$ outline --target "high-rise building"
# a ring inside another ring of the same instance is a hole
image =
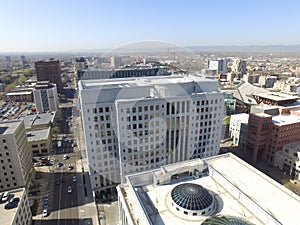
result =
[[[246,61],[239,59],[234,59],[231,67],[231,71],[238,74],[246,74]]]
[[[27,137],[25,131],[24,121],[14,120],[9,121],[0,122],[0,159],[1,163],[0,178],[0,191],[3,191],[15,188],[28,186],[30,181],[30,177],[32,170],[32,162],[30,149],[28,148]]]
[[[122,57],[118,56],[113,56],[110,58],[111,64],[111,68],[117,68],[121,66],[122,66]]]
[[[231,224],[240,225],[270,225],[299,224],[299,218],[296,216],[300,209],[300,197],[231,153],[221,155],[201,160],[197,159],[167,165],[160,168],[145,172],[129,175],[126,178],[126,183],[122,184],[117,187],[119,208],[119,217],[121,225],[152,225],[156,224],[163,225],[175,224],[188,225],[227,225]]]
[[[208,67],[208,69],[212,70],[216,70],[218,74],[226,74],[227,72],[227,61],[224,57],[224,59],[213,60],[209,60]]]
[[[37,79],[37,81],[48,81],[52,83],[56,84],[58,93],[62,93],[63,87],[62,85],[61,74],[60,62],[57,60],[52,60],[51,58],[51,60],[35,62],[35,67]]]
[[[221,122],[224,115],[224,105],[223,94],[218,91],[218,81],[195,76],[173,75],[167,76],[116,79],[106,80],[83,80],[79,82],[79,92],[85,140],[88,159],[90,167],[90,175],[93,189],[99,194],[103,190],[113,187],[118,183],[124,182],[125,175],[139,171],[157,168],[163,165],[193,158],[202,158],[217,155],[219,151],[219,147],[221,132]]]
[[[37,112],[57,111],[58,107],[58,99],[56,87],[56,84],[52,84],[47,81],[38,81],[36,85],[34,91],[33,89],[33,93],[34,101],[36,106]]]

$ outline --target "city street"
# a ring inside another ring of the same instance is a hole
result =
[[[40,193],[37,211],[37,215],[33,219],[35,225],[70,225],[95,225],[99,223],[96,222],[97,215],[96,208],[91,189],[91,185],[88,176],[88,170],[86,165],[83,164],[87,161],[82,158],[83,148],[77,145],[85,146],[83,143],[77,143],[84,140],[75,129],[79,129],[79,125],[75,126],[73,122],[79,122],[78,118],[73,118],[74,113],[77,117],[79,114],[72,109],[72,104],[66,104],[61,109],[63,122],[59,124],[62,133],[57,137],[61,142],[61,146],[58,148],[58,141],[53,141],[53,152],[54,154],[49,157],[51,165],[48,166],[36,167],[36,170],[41,172]],[[45,217],[41,216],[45,207],[44,202],[45,195],[48,195],[48,215]],[[65,155],[68,155],[67,159],[65,159]]]

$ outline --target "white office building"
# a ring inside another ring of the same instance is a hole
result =
[[[79,82],[79,92],[83,125],[87,154],[90,167],[90,175],[93,189],[99,194],[103,190],[114,187],[119,183],[125,182],[125,175],[140,171],[158,168],[163,165],[195,158],[203,158],[218,155],[221,132],[221,122],[224,115],[224,104],[223,95],[218,89],[218,81],[195,76],[177,75],[172,76],[129,78],[124,78],[105,80],[85,80]]]
[[[56,84],[52,84],[47,81],[41,81],[37,83],[33,92],[34,101],[36,106],[37,112],[44,112],[53,111],[57,111],[58,107],[58,98]]]
[[[216,70],[218,74],[226,74],[227,72],[227,61],[224,57],[224,59],[213,60],[209,60],[208,66],[210,70]]]
[[[239,145],[240,147],[244,147],[244,144],[247,126],[248,124],[249,114],[243,113],[239,114],[231,115],[230,118],[230,126],[229,128],[230,136],[232,139],[234,145]]]

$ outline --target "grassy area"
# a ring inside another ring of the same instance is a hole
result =
[[[229,125],[230,123],[230,116],[226,116],[222,121],[222,125]]]
[[[292,182],[288,179],[282,179],[281,182],[281,184],[290,190],[296,193],[299,193],[299,189],[298,185]]]

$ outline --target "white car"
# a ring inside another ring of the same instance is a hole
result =
[[[63,160],[67,160],[68,159],[68,155],[65,154],[63,158],[65,159]]]
[[[10,195],[9,192],[5,192],[2,197],[1,201],[4,202],[6,202],[8,199]]]
[[[72,193],[72,189],[71,186],[68,186],[67,192],[70,193]]]
[[[48,210],[46,209],[44,209],[42,213],[43,218],[44,217],[47,217],[48,215]]]

